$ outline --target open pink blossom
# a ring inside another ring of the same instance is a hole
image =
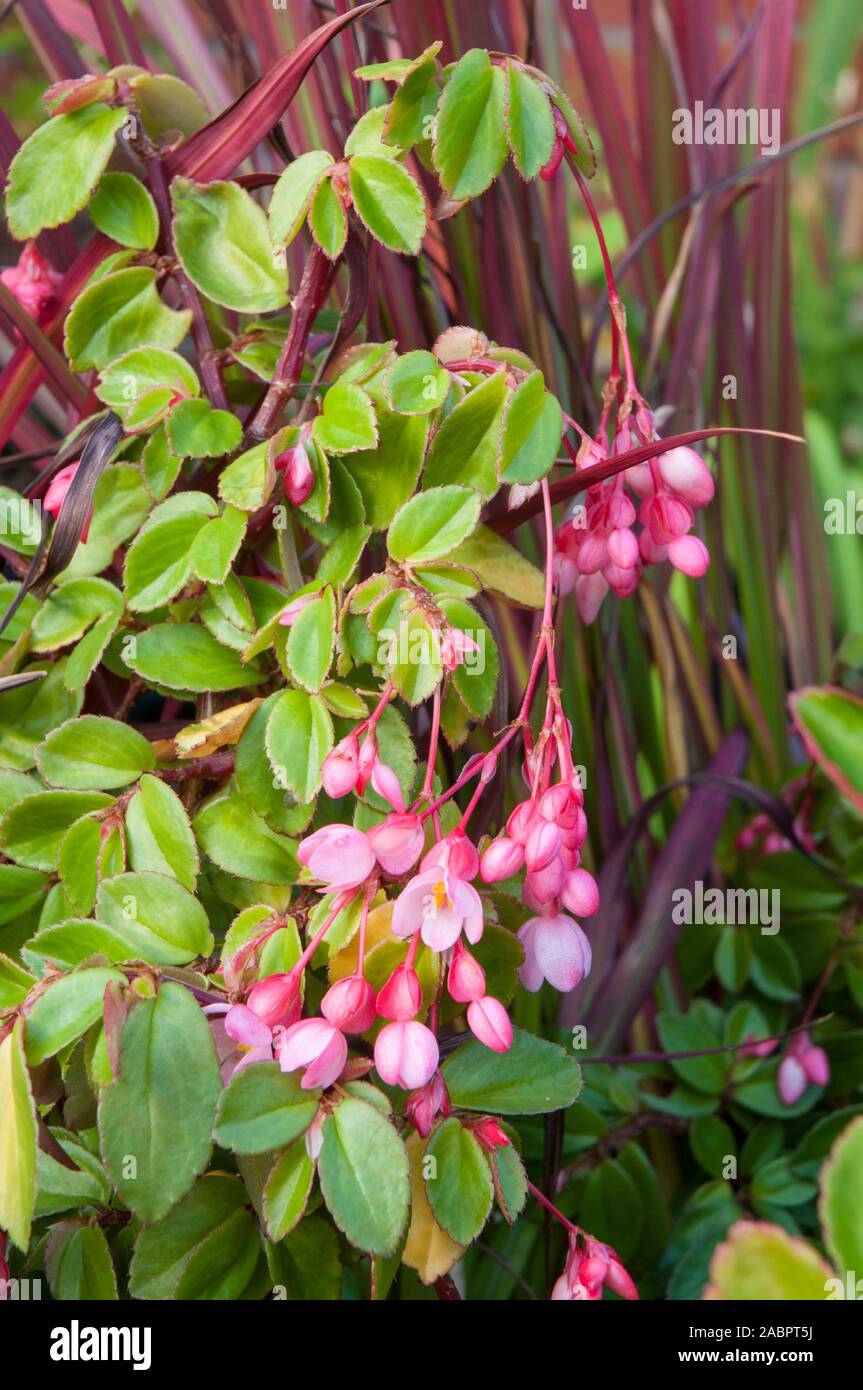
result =
[[[330,891],[354,888],[366,880],[374,867],[375,857],[367,837],[363,832],[345,824],[331,824],[320,829],[300,842],[297,853],[300,863],[309,869],[312,877],[322,882]]]
[[[391,814],[382,822],[374,826],[366,833],[378,863],[385,873],[397,877],[407,873],[417,862],[424,847],[424,833],[422,823],[416,814]]]
[[[347,1042],[341,1031],[323,1018],[308,1018],[293,1025],[283,1033],[278,1050],[278,1059],[282,1071],[289,1072],[304,1069],[300,1084],[303,1089],[325,1088],[333,1084],[342,1072],[348,1057]]]
[[[466,633],[459,629],[450,627],[443,634],[440,649],[442,665],[446,671],[455,671],[464,661],[466,656],[479,650],[478,644]]]
[[[456,877],[463,880],[472,880],[479,871],[479,853],[462,828],[458,828],[437,842],[425,855],[421,863],[421,872],[436,867],[447,870]]]
[[[427,1085],[437,1068],[439,1059],[438,1044],[433,1033],[421,1023],[413,1021],[396,1021],[386,1025],[379,1034],[374,1049],[375,1065],[379,1075],[386,1084],[399,1086],[410,1091]]]
[[[512,1025],[508,1014],[502,1003],[492,996],[485,995],[474,1000],[468,1005],[467,1014],[468,1025],[477,1039],[492,1050],[499,1053],[507,1052],[512,1043]]]
[[[253,1062],[273,1060],[274,1032],[253,1011],[243,1004],[230,1005],[225,1003],[207,1005],[203,1011],[207,1016],[216,1050],[223,1085],[227,1085],[233,1073]]]
[[[419,929],[423,941],[433,950],[444,951],[453,946],[463,930],[468,940],[474,944],[481,938],[483,929],[483,909],[479,895],[470,883],[458,878],[446,869],[432,867],[413,878],[396,901],[392,921],[392,934],[403,939],[414,935]]]
[[[592,953],[589,941],[581,927],[564,913],[549,917],[534,917],[524,924],[518,933],[525,951],[525,960],[519,971],[522,983],[531,993],[539,990],[544,980],[561,992],[569,992],[590,972]]]

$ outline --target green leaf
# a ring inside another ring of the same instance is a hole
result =
[[[106,367],[100,374],[96,394],[103,403],[119,411],[124,411],[141,396],[163,386],[179,396],[199,396],[200,384],[194,368],[177,352],[156,347],[141,347],[132,349]]]
[[[590,1174],[581,1199],[579,1218],[596,1238],[612,1245],[624,1261],[629,1259],[639,1239],[643,1217],[638,1191],[629,1175],[618,1160],[606,1159]]]
[[[394,1251],[407,1221],[409,1202],[408,1160],[404,1145],[390,1122],[364,1101],[347,1097],[334,1108],[323,1122],[323,1140],[318,1166],[324,1200],[337,1225],[354,1245],[363,1250],[387,1256]]]
[[[427,138],[430,120],[434,115],[438,101],[437,66],[436,58],[442,44],[439,40],[431,45],[398,75],[399,85],[387,112],[383,137],[387,144],[407,149]]]
[[[513,1045],[507,1053],[496,1054],[475,1040],[461,1047],[444,1062],[442,1070],[453,1104],[464,1109],[502,1114],[537,1114],[565,1108],[576,1099],[581,1089],[581,1070],[574,1058],[559,1047],[518,1028],[513,1028]]]
[[[447,555],[447,560],[474,572],[484,588],[524,607],[542,609],[544,598],[544,579],[542,573],[518,551],[487,526],[480,525],[470,538]]]
[[[118,874],[101,882],[97,897],[95,915],[129,945],[129,953],[158,964],[183,965],[198,956],[208,956],[214,947],[206,913],[198,900],[179,882],[165,874],[141,871]]]
[[[309,692],[318,692],[328,673],[334,655],[336,620],[336,608],[333,590],[328,585],[320,595],[303,608],[289,629],[286,652],[287,667],[293,680]]]
[[[247,799],[237,794],[219,793],[204,804],[195,817],[193,827],[201,848],[214,863],[235,876],[269,884],[288,884],[294,881],[298,872],[294,843],[270,828]]]
[[[264,212],[249,194],[236,183],[218,181],[201,185],[183,178],[176,178],[172,183],[173,230],[177,253],[187,274],[200,291],[215,303],[246,313],[264,313],[283,307],[287,302],[287,270],[276,262]]]
[[[88,628],[104,615],[109,615],[116,623],[122,612],[123,605],[121,595],[113,585],[102,579],[89,577],[70,581],[57,587],[41,606],[32,626],[33,636],[32,651],[52,651],[80,638]]]
[[[136,346],[147,344],[169,349],[177,347],[186,335],[191,321],[191,311],[174,311],[161,302],[155,284],[155,270],[142,266],[132,266],[106,275],[87,286],[75,301],[65,323],[64,350],[74,370],[101,369]]]
[[[27,867],[51,871],[55,868],[60,844],[70,825],[84,815],[111,805],[112,797],[97,792],[69,791],[38,792],[17,802],[6,814],[0,824],[0,837],[6,855]]]
[[[58,978],[35,1000],[26,1018],[26,1049],[28,1061],[32,1067],[54,1055],[80,1036],[102,1016],[105,988],[112,982],[124,984],[126,979],[119,971],[105,968],[81,969]]]
[[[305,1218],[296,1229],[276,1245],[267,1244],[267,1260],[277,1295],[292,1301],[335,1301],[340,1297],[342,1279],[337,1232],[319,1215],[312,1215]]]
[[[152,770],[157,763],[151,744],[137,731],[119,721],[97,715],[84,715],[68,721],[51,732],[37,750],[37,765],[44,780],[54,786],[85,790],[99,790],[125,786],[137,780],[142,772]]]
[[[537,82],[517,64],[510,60],[506,69],[505,112],[506,136],[517,170],[523,179],[533,180],[550,158],[555,138],[554,123],[549,98]]]
[[[98,573],[110,565],[117,547],[139,530],[152,505],[152,499],[145,487],[140,469],[130,464],[121,463],[107,468],[98,479],[93,495],[93,516],[87,542],[79,545],[70,564],[59,578],[61,584],[69,578]]]
[[[663,1049],[670,1052],[696,1051],[721,1046],[722,1041],[700,1017],[691,1012],[687,1017],[676,1014],[661,1014],[656,1017],[657,1029]],[[719,1095],[724,1088],[732,1060],[731,1053],[674,1060],[670,1064],[679,1077],[689,1086],[707,1095]]]
[[[69,221],[86,204],[114,149],[116,133],[125,122],[125,109],[112,109],[101,103],[92,104],[53,118],[37,129],[22,145],[11,164],[6,195],[6,208],[10,231],[18,241],[36,237],[41,230],[58,226]]]
[[[202,581],[215,584],[224,583],[244,537],[248,520],[243,512],[231,507],[227,507],[221,515],[208,521],[193,541],[190,558],[193,570]]]
[[[350,184],[354,209],[371,234],[391,250],[408,255],[419,255],[426,229],[426,209],[422,190],[407,170],[395,160],[380,154],[354,154],[350,161]]]
[[[243,1212],[248,1200],[244,1187],[236,1177],[213,1173],[200,1178],[182,1200],[160,1221],[143,1229],[137,1237],[130,1267],[129,1291],[133,1298],[165,1300],[178,1296],[178,1286],[191,1259],[201,1252],[216,1253],[223,1243],[222,1232],[227,1232],[226,1245],[230,1243],[235,1220]],[[244,1285],[245,1279],[234,1294],[223,1292],[222,1297],[236,1297]]]
[[[751,978],[756,987],[769,998],[789,1003],[799,997],[802,985],[800,968],[796,957],[789,945],[778,936],[765,936],[760,933],[752,936]]]
[[[384,394],[392,410],[400,415],[424,415],[440,408],[446,399],[450,384],[449,374],[438,362],[432,353],[424,351],[413,351],[400,356],[385,374],[383,384]]]
[[[435,1128],[428,1141],[427,1155],[435,1160],[426,1179],[426,1193],[438,1224],[460,1245],[468,1245],[478,1236],[488,1219],[493,1199],[493,1184],[488,1164],[478,1140],[457,1118],[451,1117]]]
[[[187,889],[194,893],[199,868],[196,844],[185,808],[176,793],[164,782],[156,777],[145,775],[140,780],[137,791],[128,805],[125,819],[127,847],[130,865],[133,870],[172,875]]]
[[[26,770],[35,766],[35,748],[49,730],[65,719],[79,713],[82,701],[81,694],[68,692],[64,686],[64,676],[68,665],[62,658],[50,665],[45,678],[16,688],[0,691],[0,767]],[[45,662],[36,668],[45,670]]]
[[[451,198],[457,200],[476,196],[485,191],[500,172],[506,159],[506,131],[504,117],[504,75],[500,68],[492,67],[488,53],[479,49],[471,49],[461,58],[450,75],[437,112],[434,136],[434,162],[444,187]]]
[[[313,428],[313,440],[324,452],[338,454],[370,449],[378,443],[378,433],[374,410],[371,400],[362,388],[340,378],[324,395],[322,413],[316,417]]]
[[[39,903],[47,890],[48,881],[45,875],[33,869],[25,868],[10,864],[2,864],[0,868],[0,926],[21,916]]]
[[[693,1155],[707,1174],[714,1179],[724,1178],[727,1158],[736,1158],[737,1150],[737,1142],[729,1126],[716,1115],[695,1117],[690,1128],[689,1140]]]
[[[274,1242],[281,1241],[298,1223],[304,1214],[314,1175],[314,1166],[307,1153],[305,1142],[302,1138],[295,1141],[276,1162],[267,1180],[263,1195],[264,1213],[269,1238]]]
[[[196,398],[182,401],[173,408],[167,422],[167,435],[171,451],[179,457],[221,457],[233,451],[240,443],[242,436],[242,427],[236,416],[227,411],[214,409],[204,399]]]
[[[101,658],[118,625],[119,617],[109,611],[104,617],[99,619],[88,633],[78,643],[67,661],[63,682],[69,692],[81,692]]]
[[[451,485],[431,489],[413,497],[401,507],[390,527],[387,540],[388,552],[393,559],[417,564],[430,561],[450,552],[473,532],[479,519],[481,500],[479,494],[466,487]]]
[[[129,547],[124,568],[124,579],[127,603],[132,612],[148,612],[164,606],[182,589],[190,576],[192,565],[192,545],[198,533],[206,523],[206,518],[197,512],[188,511],[148,523]]]
[[[207,1021],[194,997],[179,984],[163,982],[156,995],[135,1005],[122,1028],[119,1077],[101,1090],[99,1105],[99,1125],[104,1163],[113,1184],[124,1201],[143,1222],[157,1221],[186,1193],[209,1159],[213,1121],[221,1085],[217,1057]]]
[[[300,156],[287,166],[279,177],[273,190],[268,213],[271,237],[275,245],[290,245],[303,225],[313,193],[325,170],[333,164],[332,158],[326,150],[314,150]]]
[[[357,155],[373,155],[386,157],[392,160],[398,158],[398,151],[383,142],[384,129],[387,117],[387,108],[383,105],[372,107],[363,114],[350,132],[344,146],[344,154],[347,159]]]
[[[396,414],[379,405],[378,412],[379,443],[375,449],[345,455],[344,462],[361,495],[367,521],[374,530],[382,530],[389,526],[398,509],[413,494],[424,460],[430,422],[427,417]]]
[[[100,824],[91,817],[83,817],[72,825],[63,837],[58,854],[58,868],[63,891],[71,909],[83,917],[91,912],[97,891],[99,871],[99,857],[102,841]]]
[[[484,720],[491,714],[499,673],[499,659],[497,646],[489,628],[470,605],[457,598],[441,598],[438,605],[453,627],[466,633],[476,645],[477,650],[468,652],[464,660],[453,672],[453,683],[460,698],[477,719]]]
[[[60,1301],[114,1301],[118,1299],[116,1274],[105,1234],[100,1227],[84,1225],[74,1221],[58,1222],[51,1230],[45,1253],[45,1267],[53,1298]]]
[[[171,490],[179,475],[182,465],[182,460],[171,453],[164,428],[159,428],[150,436],[144,448],[141,460],[142,471],[147,488],[158,501],[164,498]]]
[[[560,447],[563,427],[562,411],[557,399],[545,390],[542,373],[535,372],[523,380],[512,396],[504,425],[501,467],[501,480],[507,483],[531,483],[546,476],[554,464]]]
[[[151,251],[155,247],[159,231],[158,213],[152,196],[142,183],[131,174],[110,172],[104,174],[89,206],[90,215],[97,228],[122,246]]]
[[[370,534],[370,528],[364,525],[349,526],[340,533],[322,556],[318,565],[317,578],[319,582],[325,582],[338,586],[347,584],[360,559]]]
[[[15,1245],[23,1251],[27,1250],[36,1195],[37,1143],[37,1119],[24,1052],[23,1037],[24,1021],[19,1017],[0,1045],[0,1228],[6,1230]]]
[[[50,1132],[67,1156],[77,1165],[77,1169],[71,1169],[41,1149],[37,1153],[37,1179],[38,1193],[35,1216],[47,1216],[94,1203],[108,1204],[110,1197],[110,1188],[100,1162],[89,1150],[66,1131],[51,1126]]]
[[[289,1144],[305,1132],[315,1115],[321,1093],[318,1089],[302,1089],[296,1074],[282,1072],[277,1062],[255,1062],[236,1072],[223,1092],[219,1103],[215,1134],[217,1143],[242,1154],[258,1154]]]
[[[442,678],[443,670],[438,632],[433,628],[424,612],[415,607],[403,618],[394,634],[391,629],[382,628],[378,634],[382,652],[388,666],[391,679],[397,690],[408,703],[415,706],[427,699]]]
[[[268,440],[243,453],[221,472],[219,480],[219,495],[224,502],[245,511],[253,512],[263,505],[275,485],[276,474],[268,455]]]
[[[508,395],[508,389],[505,372],[496,372],[470,391],[445,419],[435,434],[426,464],[425,483],[427,487],[456,483],[472,487],[488,500],[498,489],[498,469],[502,440],[502,426]]]
[[[789,704],[807,751],[826,775],[859,812],[863,811],[863,700],[847,691],[832,686],[804,688],[791,694]]]
[[[330,260],[336,260],[344,248],[347,236],[348,225],[346,210],[341,201],[330,178],[324,176],[318,183],[312,198],[309,211],[309,225],[315,240]]]
[[[863,1266],[863,1191],[861,1187],[861,1172],[863,1168],[863,1117],[856,1117],[833,1145],[829,1158],[822,1171],[820,1181],[821,1193],[819,1209],[827,1247],[840,1274],[849,1270],[857,1271],[857,1279]]]
[[[710,1284],[705,1296],[714,1300],[757,1301],[825,1301],[833,1272],[812,1247],[803,1240],[791,1237],[780,1227],[761,1222],[739,1221],[732,1226],[724,1243],[716,1247],[710,1267]]]
[[[190,623],[158,624],[135,636],[135,655],[130,653],[126,659],[129,666],[146,680],[173,689],[196,691],[228,691],[259,684],[268,678],[252,663],[244,665],[236,654],[222,645],[202,626]]]
[[[512,1226],[523,1209],[527,1198],[527,1179],[524,1165],[514,1145],[510,1144],[495,1150],[488,1158],[498,1203],[506,1221]]]
[[[289,690],[282,693],[274,704],[266,726],[266,747],[271,766],[280,782],[299,802],[308,803],[320,789],[322,764],[333,745],[334,737],[331,717],[320,697],[300,691]]]

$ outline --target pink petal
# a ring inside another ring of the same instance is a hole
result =
[[[569,918],[561,916],[541,920],[536,930],[534,950],[537,962],[546,980],[561,992],[568,992],[578,984],[587,972],[582,938],[583,934]]]
[[[250,1047],[271,1046],[272,1038],[271,1030],[247,1005],[235,1004],[225,1016],[225,1030],[228,1036],[240,1043]]]
[[[512,1044],[512,1024],[505,1008],[497,999],[491,996],[486,996],[469,1004],[467,1012],[468,1025],[478,1040],[494,1051],[500,1053],[506,1052]]]
[[[288,1072],[307,1066],[326,1048],[336,1030],[322,1018],[309,1018],[293,1025],[284,1032],[279,1048],[279,1060],[282,1071]]]
[[[347,1041],[342,1033],[335,1028],[331,1028],[331,1036],[326,1045],[306,1070],[301,1080],[301,1088],[308,1089],[319,1087],[326,1088],[335,1082],[344,1068],[348,1055]]]

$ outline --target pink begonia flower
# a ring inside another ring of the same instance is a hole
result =
[[[511,1142],[509,1137],[498,1122],[491,1117],[485,1117],[474,1123],[470,1124],[469,1128],[483,1148],[492,1153],[499,1148],[510,1146]]]
[[[404,798],[400,783],[396,773],[386,764],[377,757],[372,767],[371,778],[371,785],[378,795],[390,804],[397,813],[403,814],[405,810]]]
[[[376,1068],[382,1080],[389,1085],[397,1085],[409,1091],[425,1086],[438,1068],[439,1052],[437,1041],[433,1033],[421,1023],[413,1021],[396,1021],[387,1024],[381,1031],[375,1043],[374,1054]]]
[[[485,883],[492,884],[509,878],[520,870],[524,862],[524,849],[522,845],[504,835],[492,841],[483,853],[480,864],[480,875]]]
[[[804,1031],[793,1037],[779,1066],[777,1077],[777,1086],[780,1098],[785,1105],[792,1106],[800,1099],[809,1084],[824,1086],[830,1081],[830,1071],[829,1060],[825,1051],[813,1043],[808,1032]]]
[[[531,992],[539,991],[544,979],[560,992],[569,992],[591,971],[592,951],[587,937],[579,925],[563,913],[551,917],[533,917],[521,927],[518,934],[525,951],[525,960],[519,971],[522,984]]]
[[[204,1013],[208,1016],[219,1060],[223,1083],[227,1084],[233,1072],[253,1062],[271,1060],[274,1048],[285,1027],[298,1019],[302,1008],[299,977],[292,972],[283,972],[267,977],[253,986],[245,1004],[215,1004],[204,1007]]]
[[[280,453],[274,460],[275,469],[282,472],[283,489],[288,500],[292,505],[300,506],[306,501],[314,490],[315,482],[314,474],[301,436],[297,443]]]
[[[312,876],[327,886],[328,891],[338,891],[356,887],[367,879],[375,865],[375,856],[365,833],[350,826],[342,824],[331,824],[320,829],[300,842],[297,852],[298,861],[309,870]]]
[[[80,461],[74,461],[60,470],[52,479],[47,488],[42,501],[43,509],[56,520],[59,514],[77,472]],[[86,542],[92,515],[92,510],[88,515],[81,533],[81,540]]]
[[[447,981],[448,992],[456,1002],[467,1003],[480,999],[485,995],[486,981],[485,972],[480,964],[459,939],[453,948]]]
[[[283,1033],[278,1048],[278,1061],[283,1073],[304,1069],[300,1084],[303,1089],[326,1088],[335,1082],[343,1070],[348,1057],[348,1044],[341,1031],[323,1018],[308,1018],[294,1024]]]
[[[570,1234],[570,1250],[563,1273],[557,1281],[551,1295],[552,1301],[595,1301],[601,1299],[603,1285],[607,1286],[620,1297],[629,1300],[637,1300],[639,1296],[634,1282],[613,1248],[600,1242],[589,1236],[584,1236],[584,1249],[579,1244],[579,1233]]]
[[[691,535],[678,537],[669,544],[668,557],[672,565],[681,572],[691,578],[701,578],[708,570],[710,563],[709,550],[699,538]]]
[[[456,829],[436,843],[425,855],[421,863],[421,872],[434,867],[446,869],[457,878],[464,880],[472,880],[479,871],[479,855],[476,848],[462,829]]]
[[[479,647],[475,640],[462,630],[455,628],[448,628],[443,635],[440,648],[441,660],[444,669],[450,672],[454,671],[461,665],[468,654],[479,651]]]
[[[508,1014],[502,1003],[494,997],[486,995],[469,1003],[467,1011],[467,1022],[472,1032],[479,1041],[492,1050],[499,1053],[507,1052],[512,1043],[512,1025]]]
[[[451,1113],[451,1103],[444,1081],[439,1072],[435,1072],[431,1079],[422,1087],[408,1095],[405,1105],[405,1116],[417,1130],[422,1138],[427,1138],[431,1130],[434,1119],[439,1113],[445,1117]]]
[[[0,280],[31,318],[37,320],[44,309],[54,297],[56,288],[61,284],[63,276],[54,270],[41,254],[34,241],[28,241],[23,248],[16,265],[2,270]]]
[[[370,828],[366,833],[378,863],[385,873],[397,877],[406,873],[417,863],[424,846],[424,831],[419,816],[412,814],[391,814],[382,822]]]
[[[324,760],[322,767],[322,781],[324,790],[331,798],[336,799],[353,792],[356,788],[358,777],[358,741],[355,735],[351,734],[342,739],[331,751]]]
[[[377,1015],[375,989],[362,975],[356,974],[340,979],[329,988],[321,1003],[321,1011],[327,1021],[342,1032],[361,1033],[370,1028]]]
[[[567,872],[561,892],[561,899],[564,906],[577,917],[588,917],[594,915],[598,909],[600,901],[599,889],[596,881],[590,873],[582,868],[577,867]]]
[[[290,627],[306,607],[317,598],[317,593],[311,592],[297,597],[287,604],[278,619],[279,624]]]
[[[444,951],[453,946],[463,929],[470,943],[475,943],[481,938],[483,930],[483,911],[481,899],[471,884],[455,876],[448,870],[434,866],[414,877],[396,901],[392,919],[392,934],[402,939],[412,937],[418,929],[423,940],[433,951]]]
[[[377,995],[376,1010],[381,1017],[398,1021],[412,1020],[419,1011],[422,1003],[422,990],[418,975],[411,965],[405,961],[396,967]]]
[[[301,1015],[302,1003],[299,974],[291,971],[277,973],[266,977],[251,987],[247,1000],[247,1005],[267,1026],[274,1028],[280,1024],[284,1026],[296,1022]]]

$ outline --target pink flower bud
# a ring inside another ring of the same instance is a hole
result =
[[[581,868],[576,868],[566,875],[561,894],[563,905],[577,917],[590,917],[599,909],[600,895],[596,881],[589,872]]]
[[[830,1069],[829,1060],[824,1049],[816,1046],[810,1046],[800,1054],[800,1061],[809,1081],[815,1085],[826,1086],[830,1079]]]
[[[367,836],[379,864],[386,874],[398,877],[408,872],[418,860],[424,845],[424,835],[422,823],[416,814],[391,815],[368,831]]]
[[[54,297],[56,288],[62,281],[62,275],[54,270],[49,263],[41,254],[34,241],[28,241],[23,248],[16,266],[7,268],[0,272],[0,280],[31,318],[36,320]]]
[[[400,814],[404,813],[405,809],[404,798],[399,780],[395,772],[378,758],[374,762],[371,775],[371,783],[374,790]]]
[[[248,996],[247,1006],[271,1029],[279,1025],[288,1025],[294,1023],[300,1017],[302,1006],[299,976],[293,971],[270,975],[253,986]]]
[[[469,1126],[481,1145],[489,1152],[494,1152],[499,1148],[508,1147],[511,1141],[499,1123],[491,1117],[485,1117]]]
[[[405,1104],[405,1115],[418,1131],[422,1138],[427,1138],[431,1130],[434,1119],[439,1113],[445,1116],[451,1112],[451,1106],[447,1090],[440,1073],[436,1072],[427,1084],[409,1095]]]
[[[539,817],[536,824],[530,832],[525,845],[525,864],[529,871],[536,871],[542,869],[556,857],[563,843],[563,831],[558,825]]]
[[[561,852],[541,870],[526,872],[522,892],[524,903],[534,911],[541,912],[555,902],[561,893],[568,869]]]
[[[398,1085],[410,1091],[425,1086],[437,1069],[439,1058],[438,1044],[433,1033],[420,1022],[398,1021],[389,1024],[382,1029],[375,1043],[374,1054],[377,1071],[383,1081],[390,1085]]]
[[[273,462],[277,470],[283,470],[283,488],[288,501],[295,506],[301,506],[309,497],[314,490],[315,482],[314,474],[305,447],[300,442],[280,454]]]
[[[376,1002],[376,1010],[381,1017],[401,1022],[413,1019],[422,1006],[422,990],[416,971],[404,962],[396,967],[378,994]]]
[[[453,948],[448,977],[447,985],[450,996],[456,1001],[462,1003],[469,1003],[484,996],[486,987],[485,972],[480,964],[459,939]]]
[[[282,612],[278,620],[280,625],[291,626],[296,620],[299,615],[317,596],[315,593],[307,593],[296,598],[289,603]]]
[[[577,563],[581,575],[592,575],[601,570],[608,560],[608,548],[606,539],[598,534],[594,533],[586,536],[578,552]]]
[[[43,497],[42,504],[45,511],[54,518],[58,517],[77,472],[80,460],[71,463],[58,471],[51,481]],[[86,542],[91,514],[90,512],[81,533],[81,540]]]
[[[536,805],[531,799],[518,804],[508,818],[506,830],[508,837],[514,840],[520,845],[525,846],[532,829],[538,818],[538,813]]]
[[[568,783],[560,782],[546,789],[539,801],[538,810],[543,819],[555,824],[565,831],[574,827],[577,822],[582,799],[577,799]]]
[[[587,625],[591,625],[595,620],[608,592],[608,584],[600,573],[588,575],[582,575],[576,583],[574,592],[578,610],[582,620]]]
[[[607,523],[612,529],[612,535],[616,529],[629,529],[636,520],[636,510],[631,500],[624,492],[613,494],[607,505],[606,510]],[[611,534],[608,541],[611,542]]]
[[[493,840],[483,853],[480,865],[480,874],[484,882],[490,884],[509,878],[520,870],[524,861],[524,847],[505,835]]]
[[[492,1050],[499,1053],[507,1052],[512,1043],[512,1024],[505,1008],[499,1000],[487,995],[468,1004],[467,1019],[469,1027],[479,1041]]]
[[[620,1297],[632,1301],[640,1299],[637,1288],[629,1273],[618,1259],[613,1257],[608,1264],[604,1282],[608,1287]]]
[[[376,998],[374,988],[362,975],[356,974],[337,981],[325,994],[321,1004],[322,1013],[329,1023],[342,1032],[353,1033],[362,1033],[371,1027],[376,1017]]]
[[[637,564],[639,557],[639,550],[638,541],[632,530],[625,528],[620,528],[612,531],[608,538],[608,554],[611,561],[620,568],[626,570],[633,568]]]
[[[331,824],[322,828],[300,842],[297,852],[298,861],[308,868],[313,878],[318,879],[331,889],[345,889],[357,886],[365,880],[375,867],[375,857],[367,837],[363,832],[344,824]]]
[[[368,733],[365,738],[359,751],[357,791],[362,796],[372,775],[377,759],[377,742],[373,733]]]
[[[322,777],[323,787],[328,796],[336,799],[355,791],[358,777],[358,741],[355,735],[348,735],[337,744],[325,758],[322,768]]]
[[[677,538],[669,544],[668,557],[674,567],[691,578],[700,578],[706,573],[710,563],[709,550],[697,536],[685,535]]]
[[[797,1056],[789,1052],[782,1060],[778,1069],[777,1082],[780,1099],[785,1105],[792,1106],[800,1099],[806,1089],[808,1080],[806,1073]]]
[[[654,475],[649,462],[643,462],[632,466],[625,471],[624,476],[627,484],[638,497],[643,499],[652,495],[654,491]]]
[[[713,478],[706,464],[693,449],[681,445],[657,457],[656,461],[663,480],[683,501],[697,508],[703,507],[713,499],[715,488]]]
[[[462,829],[457,829],[444,837],[424,856],[421,867],[423,871],[433,867],[440,867],[447,870],[453,877],[468,882],[476,876],[479,871],[479,855],[476,848]]]

